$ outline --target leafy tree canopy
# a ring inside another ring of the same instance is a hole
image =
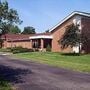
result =
[[[59,42],[61,45],[62,49],[67,48],[69,46],[73,47],[74,46],[81,42],[81,39],[80,30],[79,30],[77,25],[75,26],[74,24],[70,24],[72,25],[67,26],[65,32],[62,37],[59,41]]]
[[[17,24],[21,24],[22,22],[20,19],[18,14],[17,11],[11,8],[10,9],[7,1],[5,1],[1,2],[0,0],[0,33],[1,35],[7,33],[10,28],[11,25]]]
[[[35,34],[36,32],[35,33],[35,28],[28,26],[26,27],[24,27],[24,32],[23,30],[22,34]]]
[[[10,28],[8,33],[18,34],[22,32],[21,31],[19,27],[17,26],[12,25]]]
[[[49,33],[49,30],[46,30],[45,33]]]

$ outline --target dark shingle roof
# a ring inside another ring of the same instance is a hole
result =
[[[2,35],[2,37],[1,38],[8,41],[14,41],[25,40],[29,40],[29,37],[32,36],[47,35],[50,35],[50,33],[39,33],[37,34],[26,34],[28,35],[22,34],[8,34]]]

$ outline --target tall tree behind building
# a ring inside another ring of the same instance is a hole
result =
[[[12,25],[10,28],[9,32],[7,33],[17,34],[21,33],[21,29],[17,26]]]
[[[26,26],[28,27],[24,27],[24,32],[23,30],[22,34],[35,34],[36,32],[35,33],[35,28],[30,26]]]

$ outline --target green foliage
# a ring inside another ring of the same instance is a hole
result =
[[[45,33],[49,33],[49,30],[46,30]]]
[[[12,90],[10,85],[7,81],[0,77],[0,90]]]
[[[51,50],[51,48],[49,44],[48,44],[46,48],[46,51],[50,52]]]
[[[10,9],[7,1],[5,1],[1,2],[0,0],[0,33],[1,35],[7,33],[10,28],[11,25],[16,24],[21,24],[22,22],[19,18],[19,16],[16,10],[15,10],[11,8]]]
[[[0,48],[0,52],[11,52],[10,48]]]
[[[18,26],[16,26],[12,25],[9,30],[8,33],[18,34],[22,32],[21,31]]]
[[[4,40],[0,39],[0,49],[3,45],[3,41]]]
[[[59,41],[59,42],[62,46],[62,49],[67,48],[69,46],[73,47],[74,46],[81,42],[80,32],[77,25],[75,26],[74,24],[70,24],[72,25],[67,26],[65,32],[62,37]]]
[[[15,47],[11,48],[11,52],[15,53],[13,54],[18,53],[29,52],[33,52],[33,49],[22,48],[20,45],[19,47]]]
[[[24,32],[23,30],[22,34],[35,34],[36,32],[35,33],[35,28],[28,26],[26,27],[24,27]]]

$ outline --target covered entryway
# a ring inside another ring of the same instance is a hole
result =
[[[48,45],[52,48],[52,38],[54,38],[50,35],[40,35],[38,36],[34,36],[30,37],[30,38],[32,42],[32,48],[35,48],[41,50],[46,50],[46,49]]]

